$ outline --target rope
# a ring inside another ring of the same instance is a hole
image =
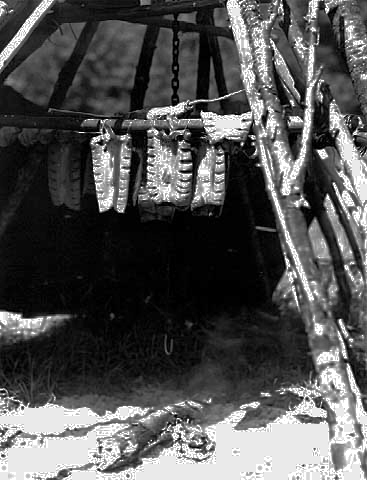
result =
[[[237,91],[229,93],[221,97],[217,97],[212,99],[203,99],[189,100],[182,102],[175,106],[163,107],[155,107],[149,110],[154,113],[154,117],[161,109],[163,115],[167,114],[174,115],[180,115],[193,108],[194,104],[205,103],[213,103],[224,100],[231,97],[239,94],[245,91],[245,88]],[[117,118],[117,115],[113,115],[109,116],[96,114],[77,111],[73,111],[64,109],[57,109],[51,108],[47,110],[50,113],[70,115],[75,115],[82,116],[88,118],[106,119],[113,118]]]
[[[224,96],[211,99],[205,99],[189,100],[181,102],[174,106],[158,107],[151,108],[147,114],[147,119],[154,119],[164,116],[169,116],[174,117],[185,113],[193,109],[193,105],[200,103],[212,103],[220,101],[229,98],[245,91],[242,89],[235,92],[230,93]]]
[[[227,94],[221,97],[219,97],[212,99],[199,99],[190,101],[189,99],[188,103],[191,107],[192,106],[196,104],[203,103],[212,103],[224,100],[236,95],[245,91],[245,89],[241,89],[241,90]]]

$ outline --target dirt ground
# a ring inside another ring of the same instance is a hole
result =
[[[246,357],[242,353],[241,342],[234,340],[220,324],[209,337],[202,360],[184,373],[168,375],[164,381],[143,374],[128,382],[122,372],[121,379],[108,388],[97,388],[103,381],[97,375],[82,384],[76,381],[64,382],[50,402],[42,407],[9,411],[1,417],[3,442],[8,441],[11,448],[3,448],[0,457],[1,478],[15,479],[28,472],[30,478],[61,480],[65,478],[148,478],[186,478],[190,476],[196,478],[218,476],[231,479],[332,479],[328,448],[328,431],[325,411],[309,365],[303,368],[296,362],[281,362],[277,360],[278,351],[268,352],[272,349],[270,341],[267,349],[268,361],[263,361],[261,351],[254,348],[252,355],[258,355],[259,362],[246,367]],[[122,468],[118,473],[107,473],[102,471],[121,456],[121,441],[126,423],[133,425],[150,412],[158,416],[169,407],[188,404],[200,406],[200,413],[193,423],[200,435],[215,446],[200,463],[180,450],[175,442],[141,456],[138,466]],[[237,369],[229,368],[236,360]]]
[[[22,430],[34,435],[60,434],[66,429],[96,424],[118,419],[125,419],[136,413],[145,413],[150,408],[160,409],[187,400],[206,401],[201,420],[197,423],[216,445],[215,451],[202,465],[179,456],[173,447],[162,450],[157,458],[143,458],[140,467],[127,469],[120,473],[120,478],[141,478],[147,474],[183,478],[187,473],[201,479],[206,466],[206,475],[218,474],[218,470],[228,478],[265,478],[263,474],[267,473],[266,478],[329,478],[320,474],[329,469],[328,454],[328,435],[325,412],[322,408],[320,398],[315,397],[314,389],[306,387],[307,382],[300,378],[295,381],[295,372],[289,372],[289,382],[282,382],[284,386],[278,385],[275,375],[273,388],[261,389],[261,379],[249,380],[244,379],[235,386],[223,375],[223,370],[219,364],[207,363],[196,367],[189,379],[171,379],[162,384],[146,381],[142,376],[129,386],[102,394],[82,392],[75,386],[70,385],[68,394],[55,399],[53,405],[25,410]],[[9,473],[36,472],[44,478],[61,478],[59,469],[74,468],[71,478],[78,478],[78,472],[91,473],[97,468],[88,464],[84,446],[75,447],[75,438],[70,437],[68,447],[63,443],[52,456],[54,463],[54,470],[42,466],[42,455],[35,464],[34,450],[38,446],[34,436],[33,455],[27,456],[15,446],[8,450],[7,467]],[[109,423],[102,436],[111,435],[112,431]],[[98,473],[98,478],[113,478],[109,474]],[[298,472],[301,476],[288,476],[293,472]],[[37,450],[48,454],[45,450]]]
[[[277,388],[276,381],[273,390],[261,392],[255,382],[241,382],[241,392],[228,393],[228,384],[221,374],[219,366],[198,368],[197,375],[188,385],[177,387],[177,380],[160,385],[147,384],[142,377],[132,386],[129,394],[124,391],[107,392],[103,395],[76,393],[56,399],[53,409],[46,406],[26,411],[24,415],[24,430],[31,434],[56,434],[72,424],[70,413],[76,414],[72,421],[79,426],[91,425],[113,419],[125,418],[137,412],[144,412],[150,407],[162,408],[191,398],[211,401],[204,409],[200,425],[205,432],[216,444],[215,453],[203,464],[197,464],[176,456],[174,447],[162,450],[158,458],[143,458],[143,464],[137,469],[129,469],[119,474],[127,478],[143,477],[148,471],[165,477],[169,465],[169,475],[184,475],[185,465],[197,468],[191,473],[197,476],[202,474],[205,464],[209,475],[210,469],[217,468],[228,478],[252,478],[249,472],[257,472],[256,478],[261,478],[261,472],[268,472],[267,478],[285,478],[304,463],[304,472],[328,467],[327,456],[327,425],[325,420],[326,412],[321,408],[317,408],[311,398],[314,394],[310,389],[298,387]],[[63,445],[55,457],[55,469],[52,473],[57,475],[59,468],[68,468],[79,463],[82,472],[85,461],[84,448],[79,446],[79,457],[73,451],[68,453],[69,448]],[[34,457],[20,454],[14,446],[8,453],[8,473],[33,471]],[[103,435],[111,435],[110,424]],[[50,478],[51,471],[47,471],[43,478]],[[19,469],[21,456],[23,466]],[[69,439],[72,446],[75,439]]]

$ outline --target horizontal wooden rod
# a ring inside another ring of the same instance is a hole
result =
[[[60,2],[57,8],[59,9],[63,9],[66,3],[70,6],[80,6],[81,8],[94,9],[92,10],[127,8],[127,9],[138,8],[157,8],[162,7],[162,2],[159,2],[152,0],[152,5],[143,7],[140,6],[140,0],[104,0],[102,5],[101,0],[82,0],[67,0],[67,2]],[[166,5],[171,5],[175,4],[184,5],[190,4],[197,7],[203,7],[203,0],[180,0],[179,2],[176,0],[167,0],[163,3]],[[205,0],[205,5],[213,8],[218,7],[224,7],[225,2],[220,0]],[[259,0],[259,4],[270,4],[272,0]]]
[[[191,13],[203,8],[224,8],[224,3],[220,0],[181,0],[180,2],[174,1],[168,1],[163,4],[156,4],[148,6],[131,5],[127,5],[122,2],[116,5],[116,3],[107,7],[105,2],[101,2],[92,6],[90,2],[86,2],[73,4],[67,2],[60,4],[56,4],[49,14],[57,23],[75,23],[90,21],[116,20],[117,19],[131,21],[135,18],[154,17],[178,13]]]
[[[233,40],[233,35],[229,27],[222,27],[210,25],[197,24],[190,22],[182,21],[178,21],[178,28],[180,32],[187,33],[205,33],[208,35],[227,38]],[[130,23],[135,23],[147,25],[151,25],[152,24],[164,28],[172,29],[173,25],[173,21],[167,19],[159,18],[161,17],[155,18],[144,17],[144,18],[129,19]]]
[[[125,133],[131,131],[139,132],[140,131],[145,131],[153,127],[159,130],[170,130],[170,123],[166,120],[143,120],[139,119],[127,120],[120,118],[107,117],[95,118],[88,118],[79,116],[53,115],[33,116],[11,115],[0,115],[0,127],[5,126],[12,126],[22,128],[28,128],[72,131],[86,133],[98,133],[101,123],[101,119],[105,119],[106,123],[117,133]],[[177,123],[177,128],[182,130],[187,129],[191,131],[204,131],[203,120],[196,118],[191,119],[180,119]],[[289,129],[293,131],[301,130],[303,125],[303,119],[297,116],[291,116],[289,119]]]

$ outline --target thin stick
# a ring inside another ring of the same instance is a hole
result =
[[[197,79],[196,94],[196,98],[205,98],[209,97],[210,77],[211,55],[207,33],[203,32],[200,34],[199,45],[198,68]],[[204,11],[199,11],[197,14],[197,24],[200,25],[207,23],[209,20],[209,16],[208,12]],[[201,108],[202,110],[207,111],[207,104],[203,104]]]
[[[221,97],[225,97],[228,93],[225,76],[224,73],[222,57],[219,42],[217,36],[212,36],[207,33],[208,40],[209,46],[210,54],[213,60],[214,72],[217,86],[218,90],[218,95]],[[214,26],[214,16],[212,11],[208,17],[209,24]],[[221,100],[221,107],[224,111],[226,103],[225,100]]]
[[[257,231],[255,217],[250,196],[248,190],[246,178],[242,177],[242,183],[238,188],[240,196],[245,208],[250,228],[249,235],[255,258],[256,267],[258,272],[263,273],[260,275],[264,290],[265,301],[270,305],[272,302],[272,291],[269,278],[269,272],[264,257],[259,236]]]
[[[150,78],[149,77],[154,54],[156,47],[160,29],[160,27],[154,24],[152,24],[147,26],[136,71],[134,85],[131,92],[130,109],[132,111],[142,109],[144,105],[144,101]]]

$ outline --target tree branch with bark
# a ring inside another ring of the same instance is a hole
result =
[[[328,305],[327,298],[321,287],[320,273],[317,269],[305,219],[300,209],[302,204],[303,172],[307,159],[311,153],[311,137],[315,86],[320,74],[315,71],[314,51],[317,35],[317,3],[311,0],[309,21],[312,47],[308,55],[309,65],[307,72],[307,97],[308,119],[305,123],[303,137],[307,142],[306,149],[299,154],[298,162],[294,159],[288,137],[282,107],[278,97],[273,72],[272,53],[270,43],[269,23],[264,22],[260,15],[257,2],[250,0],[229,0],[227,6],[239,54],[243,81],[254,118],[254,130],[256,135],[258,150],[268,192],[277,221],[281,242],[285,255],[296,275],[296,288],[313,360],[318,375],[319,383],[327,405],[331,454],[336,470],[346,470],[354,461],[362,474],[367,475],[367,465],[361,426],[357,417],[357,405],[361,404],[360,392],[356,388],[350,371],[345,365],[345,347]],[[293,180],[292,189],[282,191],[281,186],[289,174]]]

